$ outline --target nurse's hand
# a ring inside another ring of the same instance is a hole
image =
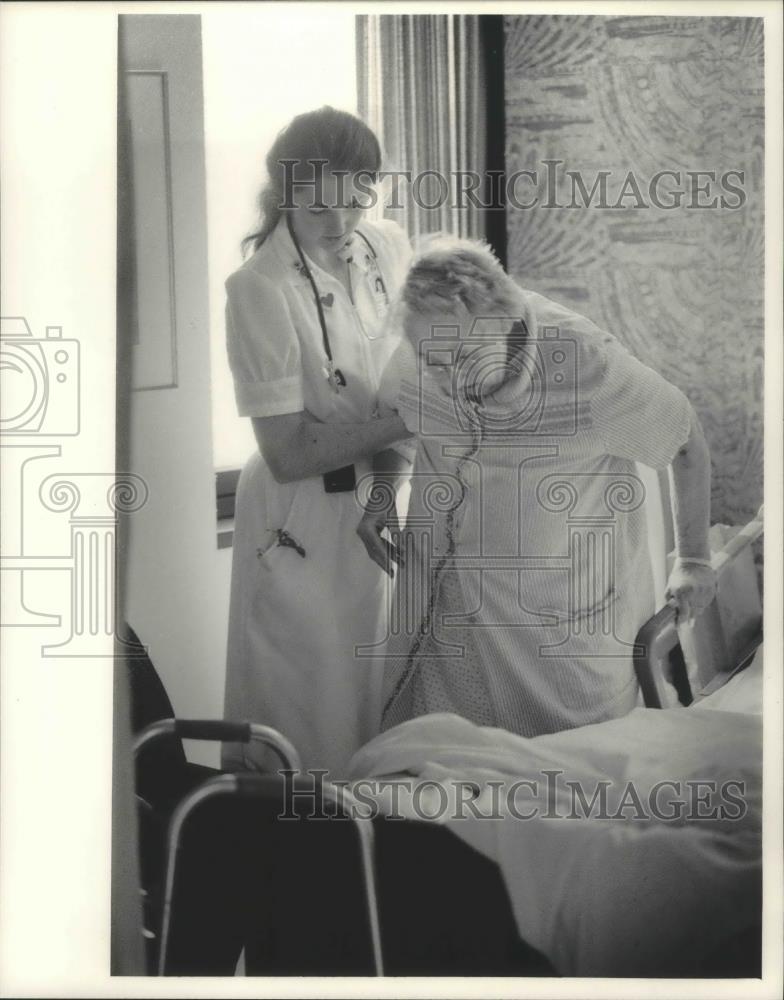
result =
[[[407,338],[402,339],[384,370],[378,392],[379,412],[396,412],[410,435],[450,436],[463,430],[453,400],[441,389],[425,367],[420,378],[419,366],[414,348]]]
[[[370,558],[386,573],[393,579],[395,564],[402,564],[401,554],[396,544],[383,536],[383,532],[387,530],[390,534],[397,529],[398,525],[396,508],[392,506],[391,510],[378,512],[365,512],[356,530]]]
[[[716,593],[717,582],[715,570],[701,563],[679,558],[676,561],[667,583],[665,594],[668,603],[676,609],[678,623],[692,624],[696,616],[710,604]]]

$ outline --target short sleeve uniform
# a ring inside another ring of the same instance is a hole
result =
[[[253,268],[243,268],[232,275],[226,282],[228,298],[226,309],[228,357],[234,379],[237,408],[240,416],[266,416],[297,412],[304,409],[304,394],[301,349],[285,295],[266,274]]]
[[[324,376],[325,354],[313,289],[285,226],[281,223],[253,256],[227,280],[227,350],[233,375],[238,412],[242,416],[267,416],[295,412],[306,408],[319,418],[352,421],[372,418],[379,379],[391,351],[395,331],[385,322],[390,298],[402,282],[411,253],[406,236],[393,222],[363,223],[360,229],[367,241],[356,235],[342,255],[349,265],[352,280],[353,304],[339,281],[309,260],[310,270],[316,280],[334,359],[347,381],[345,389],[336,395]]]

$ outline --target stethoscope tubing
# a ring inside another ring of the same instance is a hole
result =
[[[304,272],[309,281],[314,297],[319,323],[321,330],[324,350],[329,366],[334,364],[327,326],[320,294],[316,282],[294,231],[290,216],[287,215],[286,222],[288,231],[298,255]],[[380,269],[376,252],[371,241],[357,228],[355,231],[367,246],[375,263],[384,296],[388,302],[388,294],[383,276]]]

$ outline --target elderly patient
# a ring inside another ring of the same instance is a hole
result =
[[[519,288],[484,244],[443,237],[430,244],[411,265],[398,307],[404,335],[382,381],[382,396],[418,437],[406,523],[391,554],[399,563],[387,649],[383,729],[425,713],[453,712],[483,726],[500,727],[529,737],[626,715],[639,699],[631,655],[637,630],[655,610],[643,491],[634,463],[669,469],[678,556],[666,592],[681,616],[690,618],[710,602],[716,588],[708,544],[709,456],[695,413],[683,393],[629,354],[616,339],[581,316],[533,292]],[[386,516],[380,505],[367,513],[358,530],[369,539],[383,531]]]

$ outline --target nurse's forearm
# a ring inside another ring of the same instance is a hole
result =
[[[411,436],[400,417],[396,415],[358,424],[347,424],[308,422],[298,414],[269,418],[254,418],[253,423],[260,449],[277,482],[292,482],[319,475],[376,455],[394,442]]]
[[[691,432],[688,440],[675,457],[670,467],[671,500],[675,535],[676,554],[682,558],[706,559],[711,557],[708,538],[710,503],[710,454],[697,418],[693,415]]]

